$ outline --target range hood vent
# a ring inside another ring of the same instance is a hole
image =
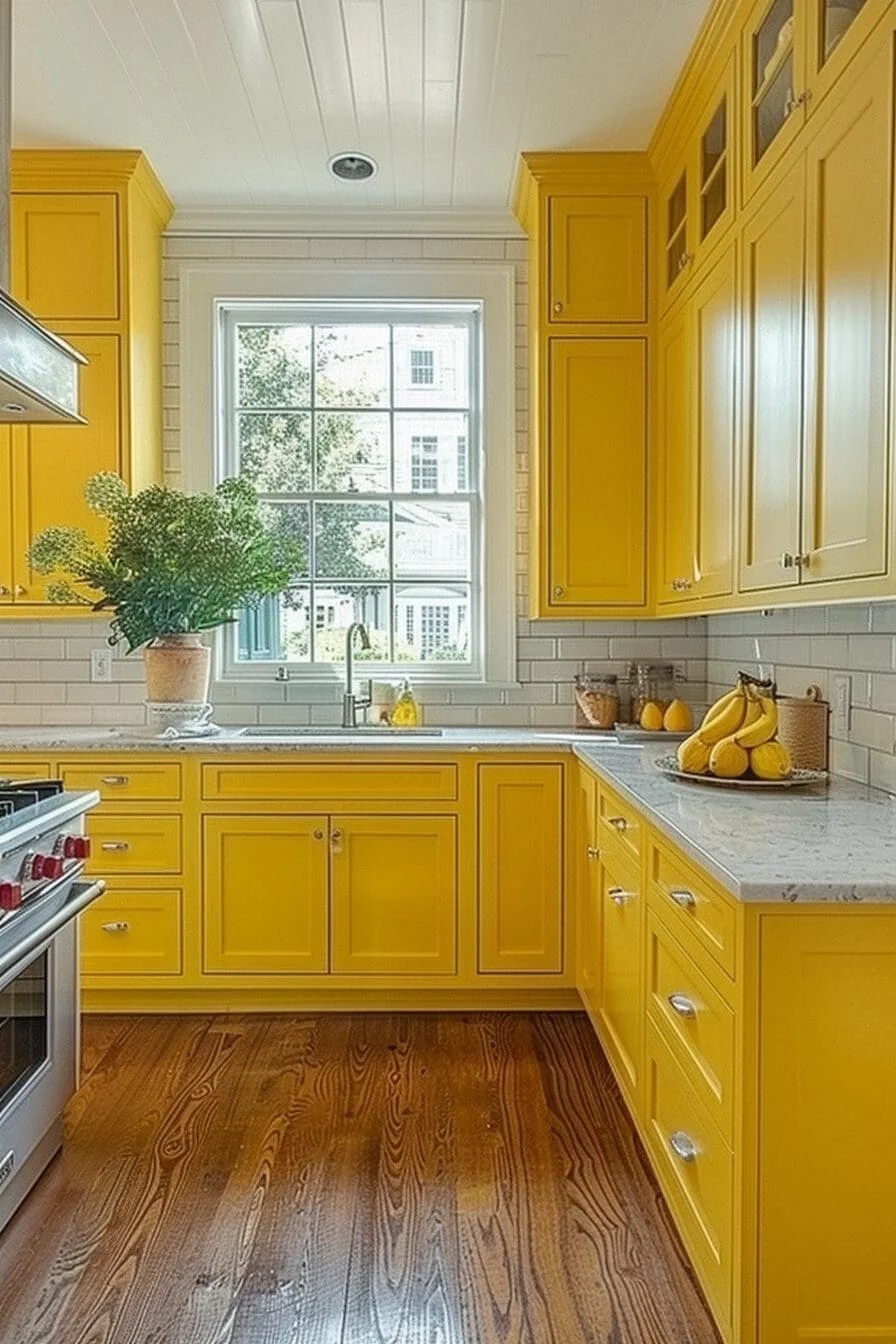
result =
[[[9,246],[9,169],[11,134],[12,62],[12,0],[0,0],[0,423],[85,423],[79,412],[79,367],[87,361],[63,340],[47,331],[24,309],[7,294]]]

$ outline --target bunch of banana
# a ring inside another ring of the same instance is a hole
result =
[[[788,750],[777,739],[778,717],[775,696],[764,694],[740,678],[735,689],[719,699],[708,711],[699,729],[678,747],[678,761],[681,771],[693,774],[711,773],[721,778],[739,779],[749,771],[761,779],[785,779],[792,773],[792,764]]]

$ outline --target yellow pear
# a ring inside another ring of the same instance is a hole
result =
[[[662,730],[664,725],[663,720],[663,708],[655,702],[649,701],[642,707],[639,722],[642,729],[653,732]]]
[[[680,699],[674,699],[667,707],[663,716],[663,727],[666,731],[678,733],[689,733],[693,726],[693,717],[690,707]]]

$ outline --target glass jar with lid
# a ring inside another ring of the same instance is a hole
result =
[[[617,675],[607,673],[596,676],[578,674],[575,679],[576,726],[581,727],[607,730],[612,729],[619,720],[620,701]]]
[[[648,701],[656,704],[664,711],[675,697],[674,674],[674,665],[666,663],[633,662],[630,669],[631,699],[631,722],[636,724],[640,722],[641,712]]]

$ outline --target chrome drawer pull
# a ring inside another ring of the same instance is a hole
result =
[[[620,887],[613,887],[607,890],[610,898],[617,906],[622,907],[635,898],[635,893],[626,890]]]
[[[692,1000],[685,995],[680,993],[675,992],[668,995],[668,1001],[673,1010],[681,1017],[689,1019],[693,1019],[697,1017],[697,1010],[695,1005]]]
[[[692,892],[686,889],[673,889],[668,892],[670,899],[680,907],[684,909],[690,909],[696,906],[696,898]]]
[[[625,832],[628,828],[628,823],[626,819],[622,817],[610,817],[608,820],[608,824],[614,828],[619,833]]]
[[[115,921],[113,922],[105,923],[101,926],[102,930],[108,933],[128,932],[130,924],[126,921]]]
[[[101,849],[106,852],[125,852],[129,851],[130,847],[129,843],[124,841],[110,841],[101,843]]]
[[[127,785],[129,781],[129,777],[124,775],[107,775],[101,777],[101,783],[115,787]]]
[[[600,850],[596,847],[589,845],[586,850],[587,858],[590,860],[597,860],[600,855]]]
[[[699,1150],[695,1142],[684,1131],[675,1131],[669,1137],[669,1144],[675,1154],[682,1162],[689,1163],[694,1162],[698,1156]]]

